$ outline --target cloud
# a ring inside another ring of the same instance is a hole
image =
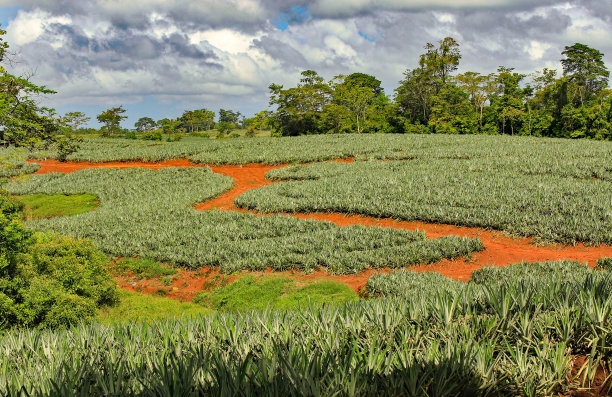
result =
[[[606,61],[611,60],[612,0],[543,1],[507,0],[349,0],[100,0],[18,0],[22,7],[8,25],[6,38],[21,62],[15,71],[36,70],[36,79],[59,92],[48,100],[51,106],[70,107],[87,104],[100,107],[131,103],[140,110],[149,103],[153,114],[175,111],[177,107],[162,105],[169,102],[184,107],[232,108],[247,114],[266,108],[269,83],[296,85],[301,70],[314,69],[328,79],[336,75],[362,72],[374,75],[382,81],[387,93],[391,95],[406,68],[414,68],[425,44],[450,35],[460,42],[462,54],[460,71],[494,72],[500,64],[527,73],[543,67],[558,68],[563,47],[578,41],[597,48],[606,54]]]

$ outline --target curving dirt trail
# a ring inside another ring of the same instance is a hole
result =
[[[447,260],[431,265],[412,266],[409,270],[422,271],[435,271],[454,279],[465,281],[469,280],[473,271],[489,265],[502,266],[523,261],[531,262],[549,260],[566,259],[579,261],[593,266],[599,257],[612,256],[612,246],[586,247],[581,244],[574,246],[555,245],[551,246],[539,246],[532,244],[532,238],[511,238],[500,232],[476,228],[418,222],[411,222],[335,213],[312,213],[310,214],[281,214],[298,218],[328,221],[340,226],[356,225],[373,226],[425,231],[428,237],[433,238],[452,235],[479,237],[486,247],[484,251],[473,254],[471,259]],[[221,210],[246,211],[235,207],[234,200],[238,195],[274,182],[264,179],[267,171],[287,165],[270,166],[259,164],[208,166],[215,172],[232,177],[235,182],[234,188],[216,198],[193,206],[199,210]],[[73,162],[61,163],[54,160],[31,161],[41,164],[41,168],[35,173],[62,172],[71,172],[86,168],[119,168],[140,167],[154,169],[166,167],[203,167],[208,165],[192,163],[184,159],[154,163],[132,162],[93,163],[83,162]],[[290,277],[300,280],[331,279],[345,283],[355,290],[361,289],[372,274],[390,269],[370,270],[356,275],[331,275],[324,271],[318,271],[311,274],[300,274],[290,271],[273,273]],[[177,292],[177,298],[187,299],[200,290],[196,288],[206,281],[197,277],[196,273],[218,274],[214,269],[202,269],[196,272],[182,270],[178,281],[181,285],[174,286],[174,290],[183,289],[182,295]],[[272,272],[256,272],[262,274]],[[171,290],[169,296],[173,295]]]

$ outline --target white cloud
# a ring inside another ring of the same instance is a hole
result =
[[[69,24],[72,19],[68,16],[53,16],[47,12],[39,10],[29,11],[20,10],[15,18],[11,21],[7,27],[7,31],[6,40],[15,45],[25,45],[38,39],[49,25],[54,23]]]

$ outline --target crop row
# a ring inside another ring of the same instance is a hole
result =
[[[533,396],[556,395],[581,385],[589,387],[598,366],[608,367],[612,353],[612,279],[609,272],[593,272],[571,263],[538,264],[542,269],[561,270],[565,277],[531,277],[525,266],[499,270],[498,275],[506,282],[483,285],[471,283],[461,288],[439,288],[426,274],[413,276],[410,299],[402,295],[335,306],[305,307],[298,311],[264,311],[215,314],[207,317],[166,320],[150,324],[84,325],[61,331],[22,330],[0,333],[0,394],[17,395],[23,391],[31,395],[278,395],[289,396],[320,395],[495,396]],[[585,360],[579,376],[572,378],[572,361],[576,356]]]
[[[300,269],[309,271],[323,267],[334,273],[357,273],[367,268],[398,267],[422,263],[433,263],[445,258],[455,258],[468,255],[484,248],[480,240],[454,236],[428,240],[424,233],[384,228],[370,228],[358,226],[339,227],[327,222],[302,220],[284,216],[261,217],[251,214],[226,211],[197,211],[191,207],[196,203],[207,200],[229,189],[233,183],[230,177],[212,173],[209,168],[168,168],[156,170],[135,169],[87,169],[64,175],[56,173],[31,176],[25,180],[14,181],[7,187],[14,194],[53,193],[70,194],[89,193],[98,196],[101,204],[98,210],[78,215],[33,221],[28,224],[39,230],[56,232],[74,237],[91,239],[99,248],[112,255],[130,257],[139,256],[193,268],[208,266],[218,267],[227,272],[242,270],[263,270],[270,268],[277,270]]]
[[[520,161],[510,155],[506,157],[482,157],[459,159],[418,159],[407,161],[357,161],[353,163],[339,163],[331,162],[289,167],[270,171],[266,178],[285,181],[247,192],[234,200],[238,206],[263,212],[328,212],[357,213],[372,216],[489,228],[505,231],[514,235],[533,236],[544,242],[571,243],[612,244],[612,169],[609,163],[597,163],[599,171],[595,172],[595,160],[591,159],[591,172],[577,167],[571,171],[558,162],[543,162],[537,167],[529,167],[524,164],[535,161],[526,156]]]
[[[520,168],[527,172],[563,172],[571,176],[611,178],[612,142],[602,142],[522,137],[469,135],[465,136],[441,135],[405,135],[383,134],[365,135],[349,134],[345,135],[325,135],[273,138],[211,140],[187,138],[179,142],[157,142],[117,139],[85,139],[80,150],[70,156],[69,160],[83,160],[96,162],[131,160],[155,161],[189,157],[194,162],[221,164],[267,163],[271,164],[321,161],[340,158],[353,157],[360,160],[373,159],[395,160],[410,159],[469,159],[488,158],[498,161],[510,161],[514,168]],[[53,157],[55,153],[35,152],[30,155],[35,158]]]
[[[0,148],[0,178],[6,178],[36,172],[41,166],[37,164],[30,164],[25,161],[29,154],[26,150],[22,150],[11,148]]]

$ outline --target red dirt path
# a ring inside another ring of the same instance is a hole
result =
[[[581,244],[574,246],[555,245],[551,246],[539,246],[532,244],[531,238],[511,238],[500,232],[482,229],[441,224],[399,221],[391,219],[381,219],[357,215],[347,215],[335,213],[316,213],[312,214],[282,214],[305,219],[312,219],[328,221],[340,226],[357,225],[387,227],[401,229],[426,231],[428,237],[433,238],[451,235],[478,237],[486,247],[484,251],[472,255],[471,259],[445,260],[437,264],[413,266],[409,270],[422,271],[435,271],[452,278],[465,281],[469,280],[473,271],[489,265],[502,266],[523,261],[531,262],[549,260],[566,259],[579,261],[593,266],[599,258],[607,256],[612,257],[612,246],[586,247]],[[248,164],[240,166],[221,166],[209,165],[213,171],[232,177],[236,184],[231,190],[212,200],[194,206],[199,210],[208,210],[212,209],[242,211],[234,206],[234,198],[250,189],[254,189],[274,182],[265,179],[265,173],[272,169],[283,167],[284,165],[270,166],[259,164]],[[42,166],[36,173],[61,172],[71,172],[86,168],[118,168],[139,167],[155,169],[166,167],[202,167],[207,165],[192,163],[185,159],[153,163],[131,162],[98,163],[76,162],[61,163],[54,160],[34,161]],[[176,290],[168,292],[168,296],[187,300],[202,288],[208,278],[204,279],[197,275],[207,271],[211,278],[218,273],[213,269],[204,269],[196,272],[181,270],[176,281],[173,285]],[[390,270],[369,270],[356,275],[331,275],[324,271],[318,271],[311,274],[302,274],[298,272],[274,272],[301,280],[333,279],[344,283],[357,291],[362,288],[369,277],[377,272]]]

